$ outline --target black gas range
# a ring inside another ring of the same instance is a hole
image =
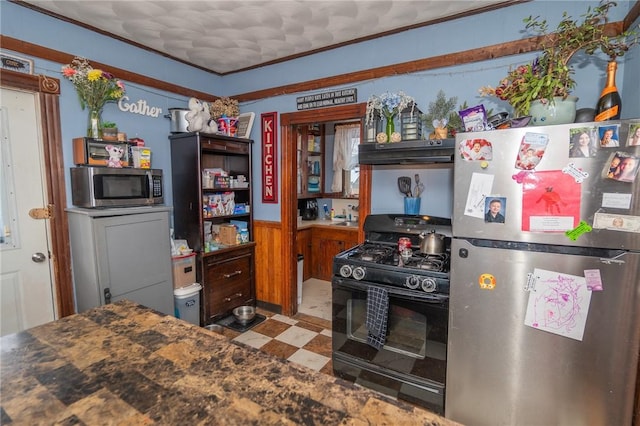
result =
[[[449,296],[449,267],[451,232],[450,219],[424,216],[411,216],[392,214],[376,214],[367,216],[364,223],[365,242],[339,254],[334,259],[332,285],[332,355],[334,374],[339,377],[416,404],[443,415],[444,411],[448,332]],[[436,255],[421,253],[421,236],[434,234],[444,236]],[[371,345],[372,324],[368,321],[374,317],[386,323],[386,330],[375,337],[384,341]],[[412,248],[404,252],[404,257],[399,251],[398,242],[399,238],[408,238]],[[385,307],[382,311],[375,307],[381,305]]]
[[[334,258],[333,271],[334,276],[353,279],[369,283],[403,288],[429,294],[436,299],[447,299],[449,292],[449,277],[451,230],[451,219],[426,216],[412,216],[389,214],[368,215],[364,222],[365,242],[339,254]],[[424,253],[420,250],[422,239],[431,233],[436,233],[444,236],[443,248],[440,252]],[[401,256],[399,249],[399,238],[409,238],[411,246],[411,256]]]

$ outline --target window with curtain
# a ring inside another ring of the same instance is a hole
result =
[[[347,197],[359,194],[356,184],[354,193],[353,176],[356,176],[356,182],[359,175],[358,152],[358,145],[360,142],[360,123],[354,123],[352,124],[342,124],[336,126],[334,141],[333,162],[333,181],[331,187],[331,192],[340,192]]]

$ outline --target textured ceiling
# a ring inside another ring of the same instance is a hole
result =
[[[22,2],[101,30],[191,64],[222,74],[281,60],[339,44],[480,9],[510,1],[500,0],[346,0],[333,1],[311,0],[241,1],[225,0],[192,1],[186,0],[28,0]]]

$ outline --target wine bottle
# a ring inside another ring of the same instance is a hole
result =
[[[622,102],[615,83],[615,75],[617,67],[617,64],[614,60],[608,63],[607,72],[606,84],[600,95],[596,110],[595,121],[615,120],[620,118]]]

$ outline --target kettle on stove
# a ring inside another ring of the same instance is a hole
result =
[[[302,220],[316,220],[318,217],[318,203],[316,198],[310,199],[302,200],[301,212]]]

